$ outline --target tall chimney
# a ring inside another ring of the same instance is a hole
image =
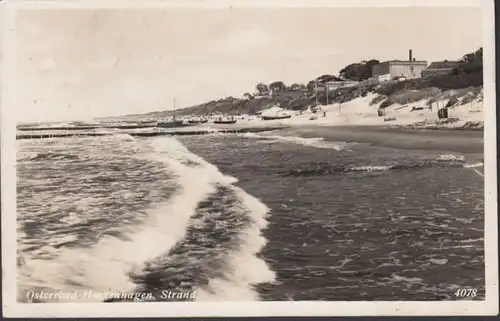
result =
[[[409,61],[413,61],[412,56],[412,49],[409,49]]]

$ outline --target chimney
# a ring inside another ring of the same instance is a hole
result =
[[[413,61],[412,56],[412,49],[409,49],[409,61]]]

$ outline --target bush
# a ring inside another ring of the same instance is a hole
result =
[[[446,100],[453,101],[452,104],[454,104],[458,103],[459,99],[464,96],[471,95],[476,96],[472,93],[477,91],[478,90],[472,87],[468,87],[470,88],[465,88],[454,90],[448,90],[444,92],[439,95],[432,97],[428,104],[430,104],[434,103],[438,101]],[[453,106],[455,105],[451,105],[449,106]]]
[[[375,89],[375,93],[382,95],[389,96],[400,90],[404,89],[405,87],[405,83],[408,81],[397,82],[399,81],[386,81],[388,82],[384,82],[378,86],[379,87]]]
[[[383,109],[388,107],[393,104],[388,100],[386,100],[378,107],[381,109]]]
[[[371,103],[370,101],[370,106],[375,105],[381,102],[382,102],[387,99],[387,96],[383,95],[379,95],[372,99]]]
[[[459,102],[458,98],[455,96],[451,97],[450,99],[445,106],[447,108],[452,107],[458,104]]]
[[[302,110],[307,109],[311,102],[309,99],[301,98],[303,99],[297,99],[290,102],[289,103],[287,107],[288,109],[295,110]]]
[[[477,73],[450,75],[441,75],[430,77],[414,79],[398,82],[390,82],[384,83],[374,91],[378,94],[390,96],[397,92],[404,90],[418,90],[431,87],[434,87],[444,91],[454,89],[459,89],[482,86],[483,80],[482,71]]]
[[[434,77],[430,77],[428,81],[429,81],[432,86],[439,88],[443,90],[457,89],[461,89],[471,87],[477,87],[483,85],[483,75],[481,71],[476,73],[465,74],[451,75],[443,75]]]
[[[439,95],[441,91],[439,89],[430,87],[432,88],[426,88],[422,90],[405,90],[396,93],[388,97],[380,106],[380,108],[385,108],[393,104],[397,104],[404,105],[422,100],[431,98]]]

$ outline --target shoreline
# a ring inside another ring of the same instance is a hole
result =
[[[479,155],[484,153],[484,146],[483,131],[477,130],[468,131],[464,130],[433,130],[411,129],[392,128],[384,126],[306,126],[291,126],[287,128],[275,131],[276,134],[285,136],[290,135],[298,136],[304,138],[322,138],[326,141],[337,141],[362,143],[366,143],[375,146],[408,150],[431,150],[447,152],[455,152],[467,154],[475,154]]]
[[[16,140],[78,137],[97,136],[107,136],[119,134],[126,134],[137,137],[198,135],[217,134],[261,133],[265,135],[272,131],[275,135],[296,136],[304,138],[321,138],[327,141],[340,141],[356,143],[365,143],[376,146],[409,150],[436,150],[475,154],[480,154],[484,152],[484,130],[480,128],[458,128],[454,127],[434,128],[414,128],[410,127],[379,124],[334,124],[330,125],[322,124],[298,124],[268,123],[253,123],[225,125],[210,124],[198,125],[165,131],[109,132],[84,132],[34,133],[20,133],[16,135]]]

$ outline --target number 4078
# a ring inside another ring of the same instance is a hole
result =
[[[461,288],[463,289],[459,289],[453,294],[457,297],[472,297],[472,298],[477,296],[477,289],[473,288],[471,289],[467,289]]]

